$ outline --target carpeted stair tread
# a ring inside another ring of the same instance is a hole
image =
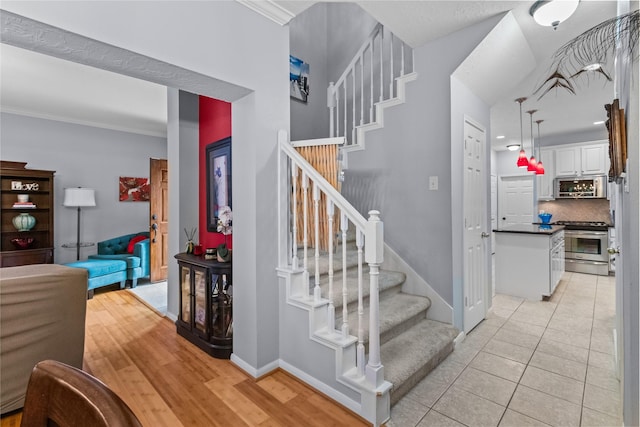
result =
[[[458,330],[451,325],[431,320],[425,319],[403,333],[385,343],[381,348],[381,358],[385,371],[385,378],[393,384],[391,392],[391,405],[395,403],[443,360],[444,360],[453,349],[453,340],[458,334]]]
[[[358,259],[357,248],[352,244],[347,245],[347,261],[346,263],[347,269],[357,266]],[[333,255],[333,263],[334,275],[342,271],[342,246],[339,245]],[[329,256],[327,252],[320,252],[319,263],[319,271],[321,276],[328,274],[329,268]],[[308,248],[308,270],[311,277],[315,275],[315,248]],[[304,264],[304,252],[301,248],[297,250],[299,268],[302,268]],[[363,264],[366,268],[366,264],[364,261],[364,252],[363,254]]]
[[[426,318],[426,312],[432,303],[428,297],[417,296],[399,292],[382,299],[379,304],[380,310],[380,342],[383,344],[417,323]],[[365,344],[369,342],[369,309],[368,304],[364,309],[364,323],[363,327]],[[358,314],[356,309],[349,312],[349,324],[356,328],[358,324]],[[339,318],[336,321],[337,328],[340,328],[340,323],[342,319],[341,313],[337,313]],[[355,329],[349,332],[353,335],[357,335],[358,331]]]
[[[406,280],[406,275],[400,272],[384,270],[380,270],[379,275],[379,290],[381,300],[386,291],[400,290],[400,286]],[[358,276],[356,268],[347,270],[347,302],[349,306],[357,302],[358,296]],[[332,299],[337,313],[339,309],[340,311],[343,304],[342,287],[342,272],[339,274],[334,274]],[[368,299],[369,293],[369,281],[368,268],[363,268],[363,298]],[[329,284],[328,276],[321,276],[320,286],[321,288],[321,294],[323,298],[328,298]],[[313,290],[314,284],[314,278],[310,277],[310,286]]]

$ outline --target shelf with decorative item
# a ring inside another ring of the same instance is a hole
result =
[[[25,162],[15,162],[1,160],[0,165],[0,266],[5,267],[39,263],[53,263],[54,193],[53,183],[54,171],[28,169]]]

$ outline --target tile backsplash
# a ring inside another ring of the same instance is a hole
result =
[[[553,215],[551,222],[560,221],[601,221],[612,225],[612,219],[610,213],[610,204],[608,199],[564,199],[562,200],[546,201],[538,203],[538,211],[545,210]]]

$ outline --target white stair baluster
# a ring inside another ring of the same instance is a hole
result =
[[[343,274],[342,293],[343,298],[342,331],[343,338],[347,338],[349,334],[348,315],[348,294],[347,271],[347,241],[348,219],[345,214],[341,214],[342,247],[342,270]]]
[[[363,294],[363,235],[361,229],[356,229],[356,243],[358,258],[358,342],[356,358],[356,367],[357,365],[359,375],[364,376],[365,372],[365,357],[364,334],[364,317]]]
[[[334,82],[330,82],[329,86],[327,90],[327,104],[329,109],[330,115],[330,128],[329,137],[333,137],[338,135],[333,132],[335,132],[334,125],[334,115],[336,111],[335,92]]]
[[[303,199],[303,260],[304,278],[303,278],[305,289],[308,289],[305,292],[305,296],[310,297],[309,284],[308,257],[308,178],[306,172],[303,171],[302,177]]]
[[[314,292],[314,300],[318,302],[321,298],[320,277],[320,271],[319,267],[320,259],[319,249],[320,245],[319,238],[319,204],[320,194],[317,183],[314,182],[313,189],[314,218],[315,263]]]
[[[334,205],[332,201],[327,198],[327,205],[328,227],[329,232],[328,253],[329,258],[328,281],[329,286],[328,291],[328,297],[329,302],[328,307],[328,329],[331,333],[335,333],[335,308],[333,300],[334,265],[333,255],[334,249],[333,245],[334,239],[333,225],[334,221]]]
[[[344,136],[347,137],[347,130],[348,132],[347,123],[347,83],[346,85],[347,80],[346,78],[343,84],[344,90]],[[351,145],[353,142],[353,140],[349,141],[344,145]]]
[[[297,246],[297,184],[298,168],[295,162],[292,159],[291,164],[291,170],[293,190],[292,194],[293,196],[293,204],[292,209],[293,213],[292,228],[292,268],[297,271],[299,262],[297,254],[298,247]]]
[[[363,125],[364,121],[364,53],[360,55],[360,75],[361,79],[360,92],[360,125]]]
[[[356,69],[354,68],[352,72],[352,125],[351,134],[352,132],[351,142],[353,145],[357,143],[355,136],[356,130],[356,98]]]
[[[400,45],[401,51],[401,63],[400,76],[404,76],[405,65],[404,52],[404,46],[405,46],[403,42],[402,41]]]
[[[384,42],[384,30],[380,30],[380,77],[379,75],[380,82],[380,91],[379,100],[381,103],[384,99],[384,84],[383,79],[384,81],[383,74],[384,76],[383,70],[384,62],[383,58]]]
[[[393,54],[394,48],[394,36],[392,32],[390,35],[390,66],[389,83],[390,87],[389,92],[389,98],[387,99],[392,99],[394,96],[394,52]]]
[[[370,55],[370,109],[369,113],[370,117],[369,122],[373,122],[374,118],[373,119],[374,89],[374,50],[375,40],[372,40],[371,44]]]
[[[336,106],[336,116],[335,127],[336,125],[335,133],[336,134],[332,136],[340,136],[340,127],[339,129],[340,123],[340,97],[339,86],[334,92],[335,96]]]

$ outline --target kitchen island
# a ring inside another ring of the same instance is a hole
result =
[[[559,282],[564,272],[564,226],[560,225],[532,224],[509,226],[494,230],[496,234],[495,239],[496,244],[495,253],[495,289],[496,293],[514,296],[532,300],[540,300],[551,296]]]

